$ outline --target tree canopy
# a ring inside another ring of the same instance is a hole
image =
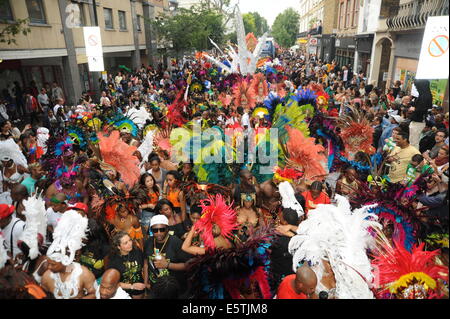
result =
[[[299,27],[299,23],[300,15],[292,8],[288,8],[277,16],[272,27],[272,34],[276,42],[281,46],[285,48],[288,48],[296,44],[295,43],[297,38]]]
[[[215,9],[210,9],[206,4],[201,4],[188,9],[179,9],[176,15],[170,16],[168,15],[160,17],[154,24],[158,42],[171,42],[173,51],[180,52],[195,50],[203,50],[212,49],[212,45],[209,40],[210,38],[219,45],[224,42],[224,34],[225,30],[223,24],[224,16]]]
[[[0,24],[5,24],[5,26],[0,27],[0,43],[7,43],[8,45],[12,44],[16,44],[15,36],[21,33],[24,35],[26,35],[32,31],[27,25],[29,19],[17,19],[14,21],[6,21],[0,19]],[[9,5],[6,0],[0,0],[0,11],[7,12]]]

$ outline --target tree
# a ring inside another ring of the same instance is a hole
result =
[[[283,47],[288,48],[294,45],[296,41],[299,28],[299,21],[300,17],[298,13],[292,8],[288,8],[277,16],[272,27],[272,34],[278,44]]]
[[[256,37],[260,37],[265,33],[269,31],[268,21],[257,12],[252,12],[249,14],[252,14],[254,18],[256,30],[255,35]]]
[[[250,13],[246,13],[242,15],[244,24],[244,27],[246,34],[250,33],[254,33],[256,35],[257,30],[254,16]]]
[[[180,8],[176,15],[170,16],[163,16],[156,20],[153,24],[155,28],[158,42],[167,44],[172,42],[172,50],[178,53],[195,50],[203,50],[212,49],[212,45],[209,40],[209,37],[220,46],[224,41],[223,15],[214,10],[209,9],[203,4],[187,9]]]
[[[0,28],[0,43],[7,43],[8,45],[12,44],[16,44],[15,36],[21,33],[26,36],[27,34],[31,32],[31,29],[25,25],[28,23],[28,19],[17,19],[13,22],[4,20],[0,20],[0,24],[5,24],[6,26]],[[8,6],[7,0],[0,0],[0,11],[5,12],[7,11],[7,4]]]

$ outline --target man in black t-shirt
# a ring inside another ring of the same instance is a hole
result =
[[[182,242],[178,237],[169,235],[168,219],[163,215],[156,215],[151,219],[150,227],[152,236],[145,242],[144,249],[144,282],[148,288],[155,282],[157,277],[171,275],[175,277],[179,284],[181,292],[185,292],[187,289],[187,279],[185,273],[185,263],[192,257],[181,250]]]

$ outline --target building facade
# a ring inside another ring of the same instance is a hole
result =
[[[428,17],[433,16],[448,16],[449,12],[449,0],[383,0],[381,4],[378,25],[374,40],[370,80],[383,89],[390,87],[395,81],[400,80],[402,83],[402,89],[406,90],[410,90],[416,73],[419,60],[424,31]]]
[[[105,70],[111,70],[123,64],[129,68],[135,68],[143,64],[147,65],[155,62],[156,45],[152,37],[152,31],[149,23],[144,22],[153,19],[160,14],[169,12],[177,2],[173,0],[96,0],[96,13],[94,9],[93,0],[7,0],[5,4],[6,12],[0,19],[11,21],[29,18],[29,25],[31,32],[27,35],[20,34],[15,37],[17,44],[8,45],[4,43],[0,44],[0,90],[5,89],[12,81],[17,81],[24,87],[28,87],[32,81],[39,90],[46,83],[56,82],[62,86],[69,103],[75,104],[83,91],[89,92],[98,88],[98,79],[101,74],[89,72],[85,47],[83,31],[84,26],[99,26],[101,31]]]
[[[360,6],[360,0],[335,0],[338,6],[337,11],[337,25],[335,47],[335,59],[340,66],[349,65],[354,69],[355,61],[355,55],[357,42],[356,41],[356,35],[358,31],[359,14]]]

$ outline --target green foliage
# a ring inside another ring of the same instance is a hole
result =
[[[21,33],[26,36],[27,34],[31,32],[31,29],[25,25],[28,23],[28,19],[16,19],[13,23],[6,21],[1,21],[0,19],[0,24],[4,24],[7,26],[0,28],[0,43],[6,43],[9,45],[13,44],[17,44],[15,37],[17,35]]]
[[[249,14],[251,14],[253,15],[255,23],[256,30],[255,35],[256,37],[260,37],[265,33],[269,31],[269,26],[267,20],[263,17],[257,12],[253,12]]]
[[[193,50],[204,50],[211,49],[212,45],[208,38],[210,38],[219,45],[224,42],[224,36],[223,15],[215,9],[211,9],[204,5],[195,6],[190,9],[179,9],[176,15],[170,16],[165,16],[152,23],[156,32],[158,42],[172,42],[174,52],[183,52]]]
[[[246,34],[250,33],[254,33],[256,36],[256,30],[257,32],[255,20],[254,16],[250,13],[247,13],[242,15]]]
[[[300,16],[294,9],[288,8],[283,12],[278,15],[272,27],[272,34],[278,44],[284,48],[288,48],[294,45],[296,41],[299,28],[299,20]]]

